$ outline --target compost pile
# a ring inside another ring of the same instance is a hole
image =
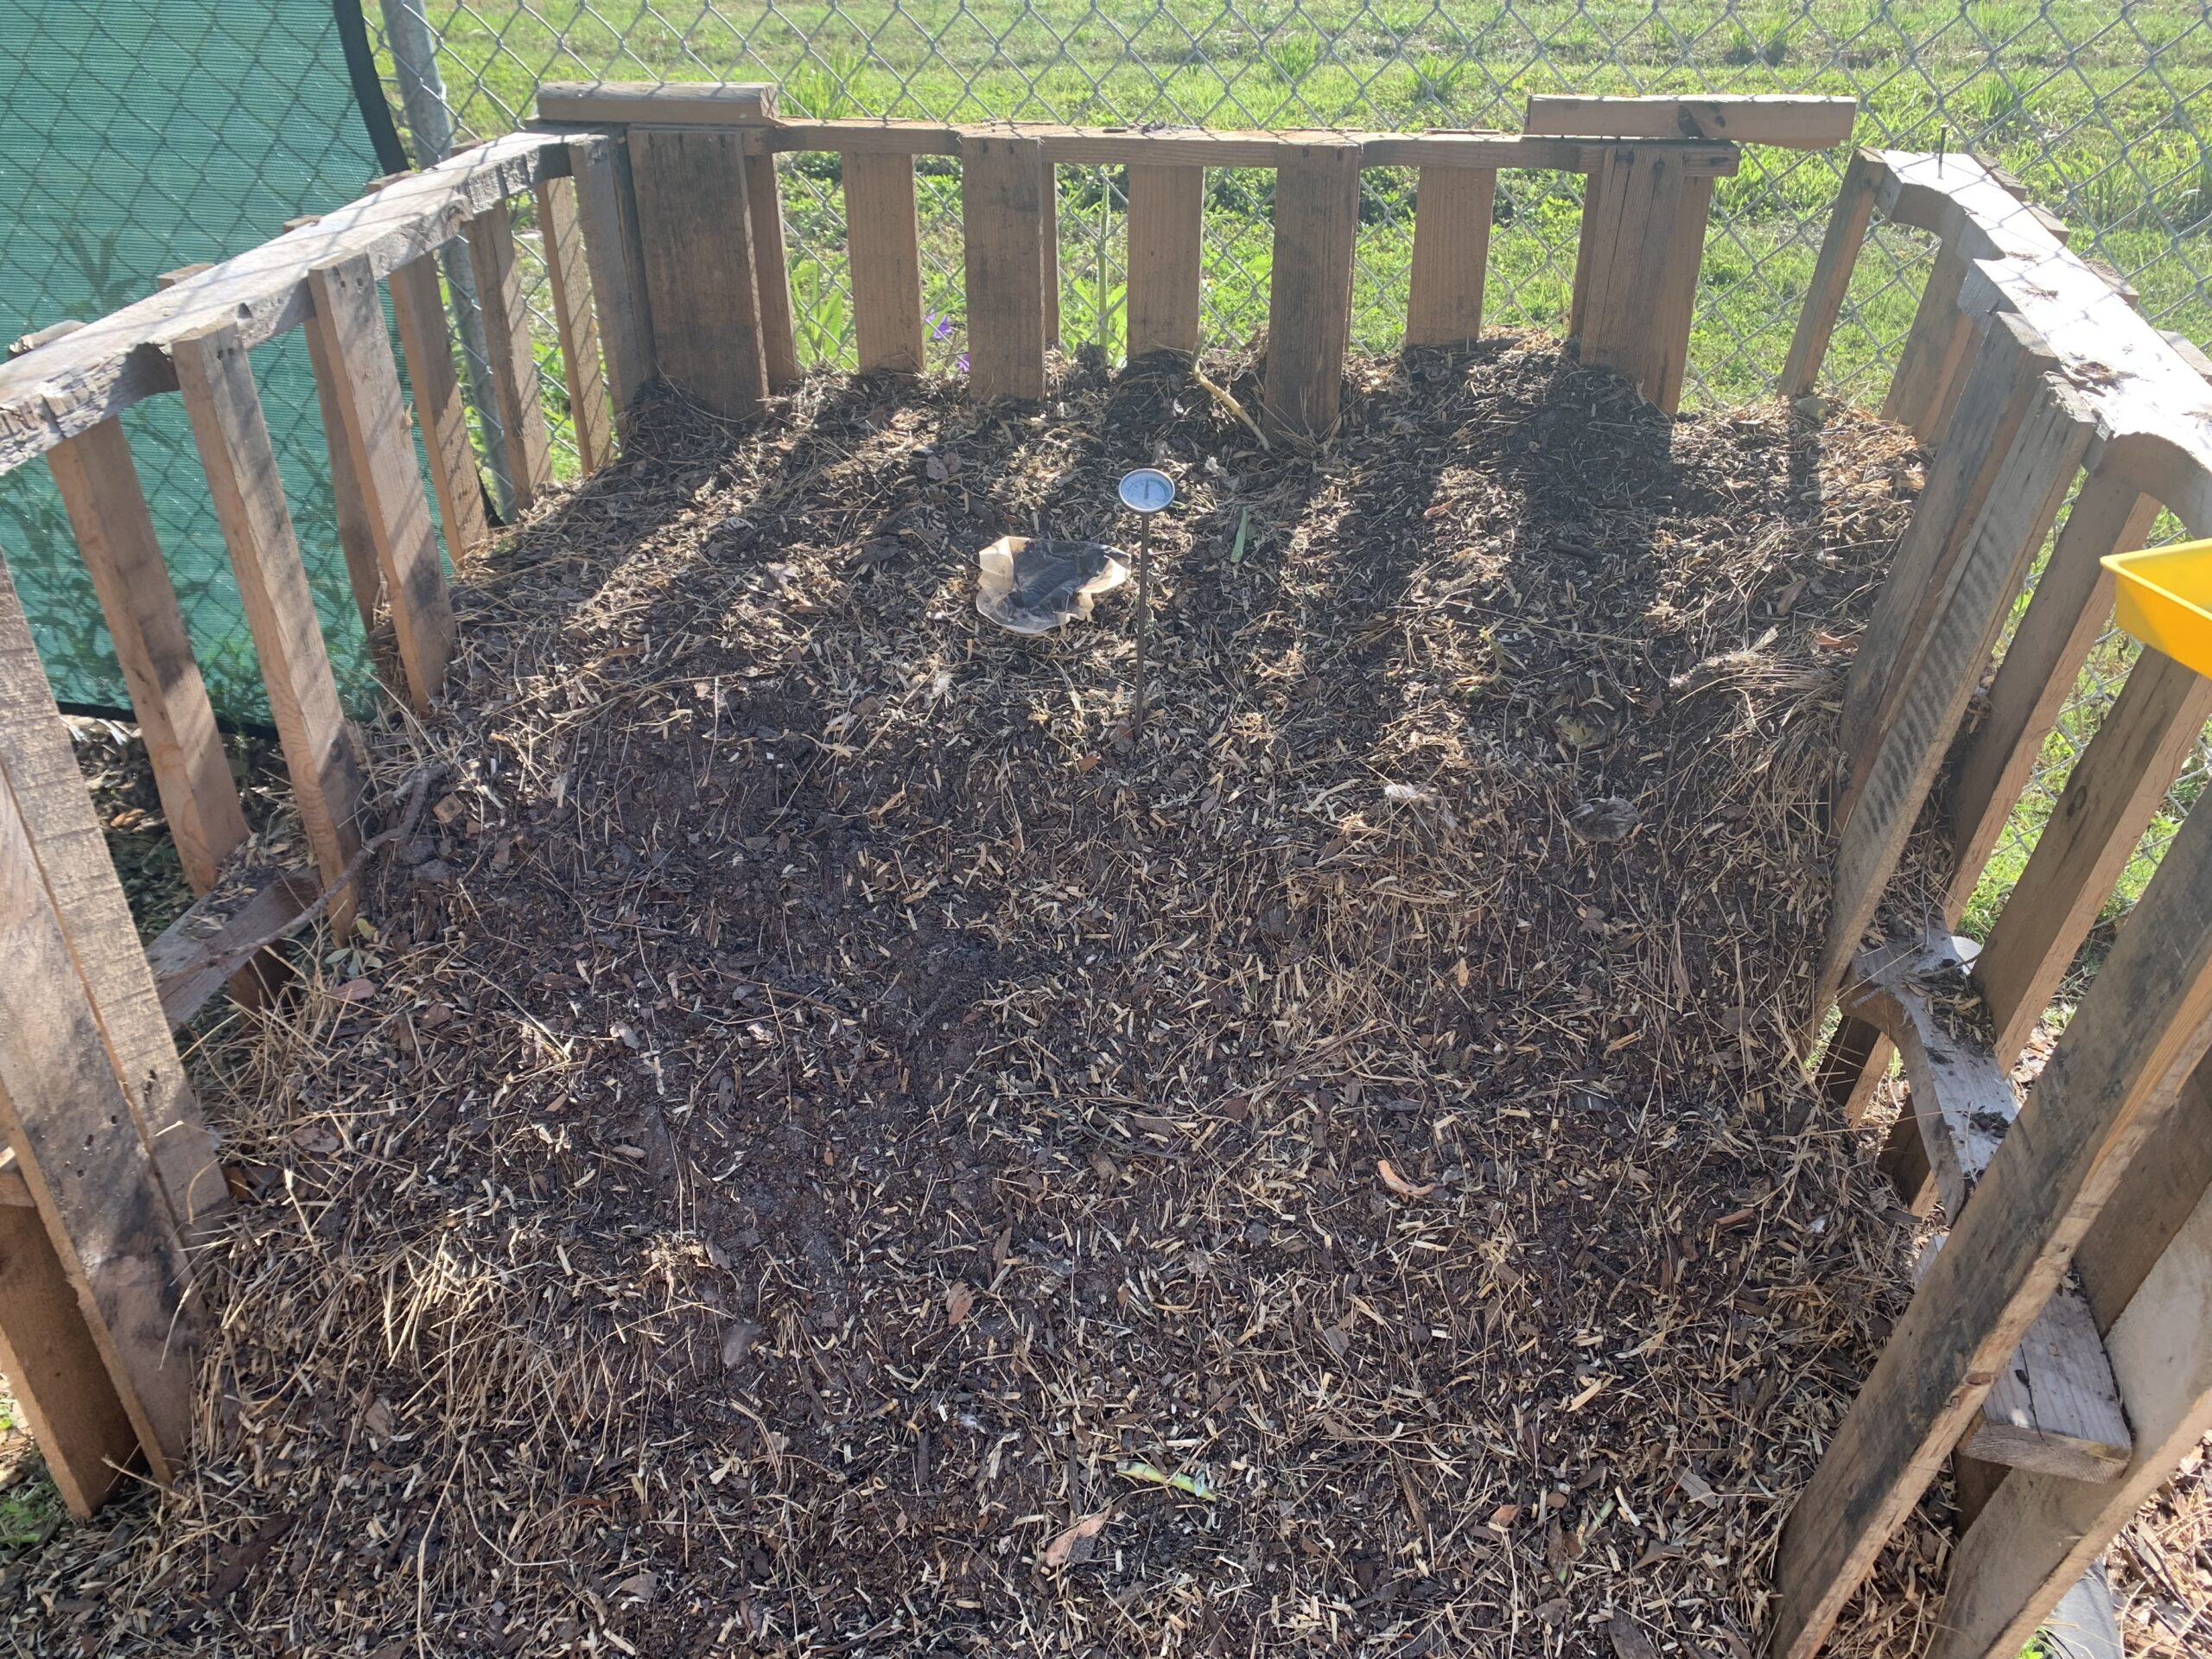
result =
[[[1908,436],[1854,415],[1815,425],[1783,407],[1671,421],[1541,339],[1497,335],[1471,355],[1361,365],[1326,452],[1271,452],[1186,372],[1063,366],[1042,409],[976,408],[949,385],[812,380],[763,423],[731,429],[673,401],[642,410],[630,458],[544,507],[461,583],[465,658],[439,718],[372,734],[379,785],[422,808],[376,871],[373,938],[330,943],[321,979],[212,1103],[252,1195],[206,1259],[214,1306],[199,1467],[166,1504],[126,1506],[8,1587],[15,1628],[48,1650],[505,1654],[1749,1654],[1778,1525],[1887,1332],[1910,1229],[1839,1125],[1812,1118],[1798,1066],[1828,856],[1821,824],[1840,674],[1919,478]],[[976,615],[975,553],[1005,533],[1131,543],[1113,481],[1138,464],[1172,470],[1183,500],[1157,524],[1152,717],[1128,730],[1132,582],[1056,633],[1024,639]],[[1939,1573],[1909,1545],[1891,1556],[1883,1613],[1901,1641]],[[1257,379],[1232,362],[1214,373],[1252,410]]]

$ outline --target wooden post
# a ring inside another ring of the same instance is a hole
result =
[[[914,171],[912,158],[904,155],[847,151],[841,157],[847,225],[847,241],[860,372],[918,373],[923,366],[925,350]]]
[[[1878,1552],[1973,1420],[2001,1366],[2054,1293],[2074,1251],[2212,1039],[2212,813],[2195,813],[2184,825],[1965,1209],[1783,1528],[1777,1563],[1777,1618],[1770,1650],[1784,1659],[1811,1659]]]
[[[1664,149],[1618,143],[1605,149],[1594,217],[1586,210],[1583,233],[1587,289],[1574,321],[1584,365],[1611,367],[1635,382],[1646,397],[1662,405],[1670,383],[1679,391],[1688,338],[1687,295],[1694,299],[1696,268],[1685,245],[1694,221],[1696,253],[1701,255],[1703,219],[1686,212],[1685,181],[1680,159]]]
[[[1043,301],[1045,342],[1048,347],[1056,348],[1061,344],[1061,306],[1057,166],[1048,159],[1041,164],[1042,238],[1040,278]]]
[[[383,602],[382,575],[369,509],[365,502],[352,451],[345,436],[342,407],[346,394],[342,371],[330,361],[322,334],[311,325],[303,331],[315,388],[328,461],[335,526],[352,594],[361,621],[365,642],[375,653]],[[284,221],[287,232],[318,223],[320,215],[307,215]]]
[[[343,715],[247,356],[234,324],[226,323],[171,342],[171,356],[246,612],[304,832],[325,884],[338,881],[362,843],[358,822],[365,785],[354,738]],[[351,889],[334,895],[328,911],[333,929],[341,938],[350,932],[358,902]]]
[[[511,486],[518,511],[531,506],[551,480],[549,442],[537,360],[516,253],[510,209],[504,199],[467,221],[466,233],[483,318]]]
[[[1343,366],[1350,340],[1351,280],[1359,203],[1360,149],[1357,144],[1313,143],[1286,150],[1278,168],[1264,397],[1266,424],[1272,434],[1313,443],[1325,442],[1333,432],[1338,416]]]
[[[1901,854],[1913,819],[1929,789],[2001,630],[2007,612],[2077,470],[2093,430],[2093,419],[2069,390],[2053,381],[2037,381],[2037,394],[2006,454],[1984,508],[1936,591],[1929,594],[1932,620],[1897,664],[1894,696],[1868,743],[1865,782],[1840,830],[1828,931],[1815,983],[1815,1006],[1822,1008],[1840,982]],[[1994,324],[2007,330],[2019,324],[2001,315]]]
[[[569,156],[617,432],[626,438],[633,400],[655,373],[652,321],[645,289],[644,267],[626,143],[590,134],[569,141]]]
[[[1006,397],[1040,399],[1046,391],[1045,214],[1043,146],[1034,138],[963,133],[960,142],[970,391],[979,399]]]
[[[595,472],[611,458],[612,444],[606,380],[577,207],[576,188],[573,178],[543,178],[535,187],[538,227],[549,277],[549,293],[556,326],[580,467],[586,474]]]
[[[197,894],[212,887],[224,862],[246,839],[249,827],[121,423],[111,418],[49,451],[47,457],[103,610],[143,738],[165,817],[188,881]]]
[[[1204,168],[1198,167],[1134,165],[1128,169],[1128,359],[1133,361],[1154,352],[1167,351],[1194,358],[1198,345],[1203,278]]]
[[[743,163],[756,279],[757,305],[762,338],[766,387],[771,391],[784,391],[797,385],[799,379],[783,216],[774,157],[766,152],[745,156]]]
[[[1780,391],[1784,397],[1796,397],[1815,388],[1875,205],[1875,186],[1883,167],[1876,152],[1859,149],[1847,165],[1838,199],[1830,218],[1781,378]]]
[[[1708,175],[1684,178],[1675,243],[1666,257],[1654,315],[1658,348],[1663,355],[1663,374],[1654,401],[1669,415],[1678,410],[1686,383],[1688,352],[1694,325],[1697,289],[1716,180]]]
[[[1485,289],[1488,247],[1495,200],[1496,173],[1490,169],[1432,167],[1418,170],[1414,235],[1406,340],[1408,346],[1460,346],[1473,345],[1480,336]]]
[[[443,685],[454,644],[454,623],[442,566],[434,536],[375,276],[365,256],[309,271],[308,281],[315,311],[309,326],[319,343],[321,359],[334,375],[332,398],[382,576],[410,701],[417,713],[427,713]]]
[[[627,134],[658,372],[672,385],[719,414],[741,419],[757,412],[767,385],[741,132],[730,130],[633,128]]]

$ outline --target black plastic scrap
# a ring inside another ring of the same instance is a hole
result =
[[[980,550],[976,608],[982,615],[1015,632],[1031,636],[1046,632],[1073,619],[1089,617],[1095,596],[1117,587],[1128,579],[1129,567],[1125,556],[1111,546],[1090,541],[1006,537]]]

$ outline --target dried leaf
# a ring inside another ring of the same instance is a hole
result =
[[[1607,1629],[1617,1659],[1657,1659],[1656,1649],[1625,1611],[1617,1608],[1612,1613]]]
[[[1055,1536],[1048,1544],[1039,1558],[1042,1566],[1054,1569],[1087,1560],[1094,1541],[1113,1518],[1116,1508],[1110,1505],[1076,1522]]]
[[[944,1293],[944,1305],[948,1326],[957,1326],[970,1315],[976,1298],[976,1292],[963,1281],[955,1281]]]
[[[1409,1200],[1427,1198],[1437,1190],[1435,1183],[1414,1183],[1407,1180],[1395,1167],[1389,1160],[1377,1160],[1377,1171],[1385,1186],[1396,1196]]]
[[[1509,1503],[1497,1506],[1491,1513],[1486,1524],[1500,1531],[1508,1529],[1518,1520],[1522,1512],[1522,1505]]]

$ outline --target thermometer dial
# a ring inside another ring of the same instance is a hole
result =
[[[1172,503],[1175,497],[1175,487],[1172,480],[1163,472],[1147,467],[1132,471],[1120,480],[1118,493],[1122,505],[1134,512],[1147,514],[1161,511]]]

